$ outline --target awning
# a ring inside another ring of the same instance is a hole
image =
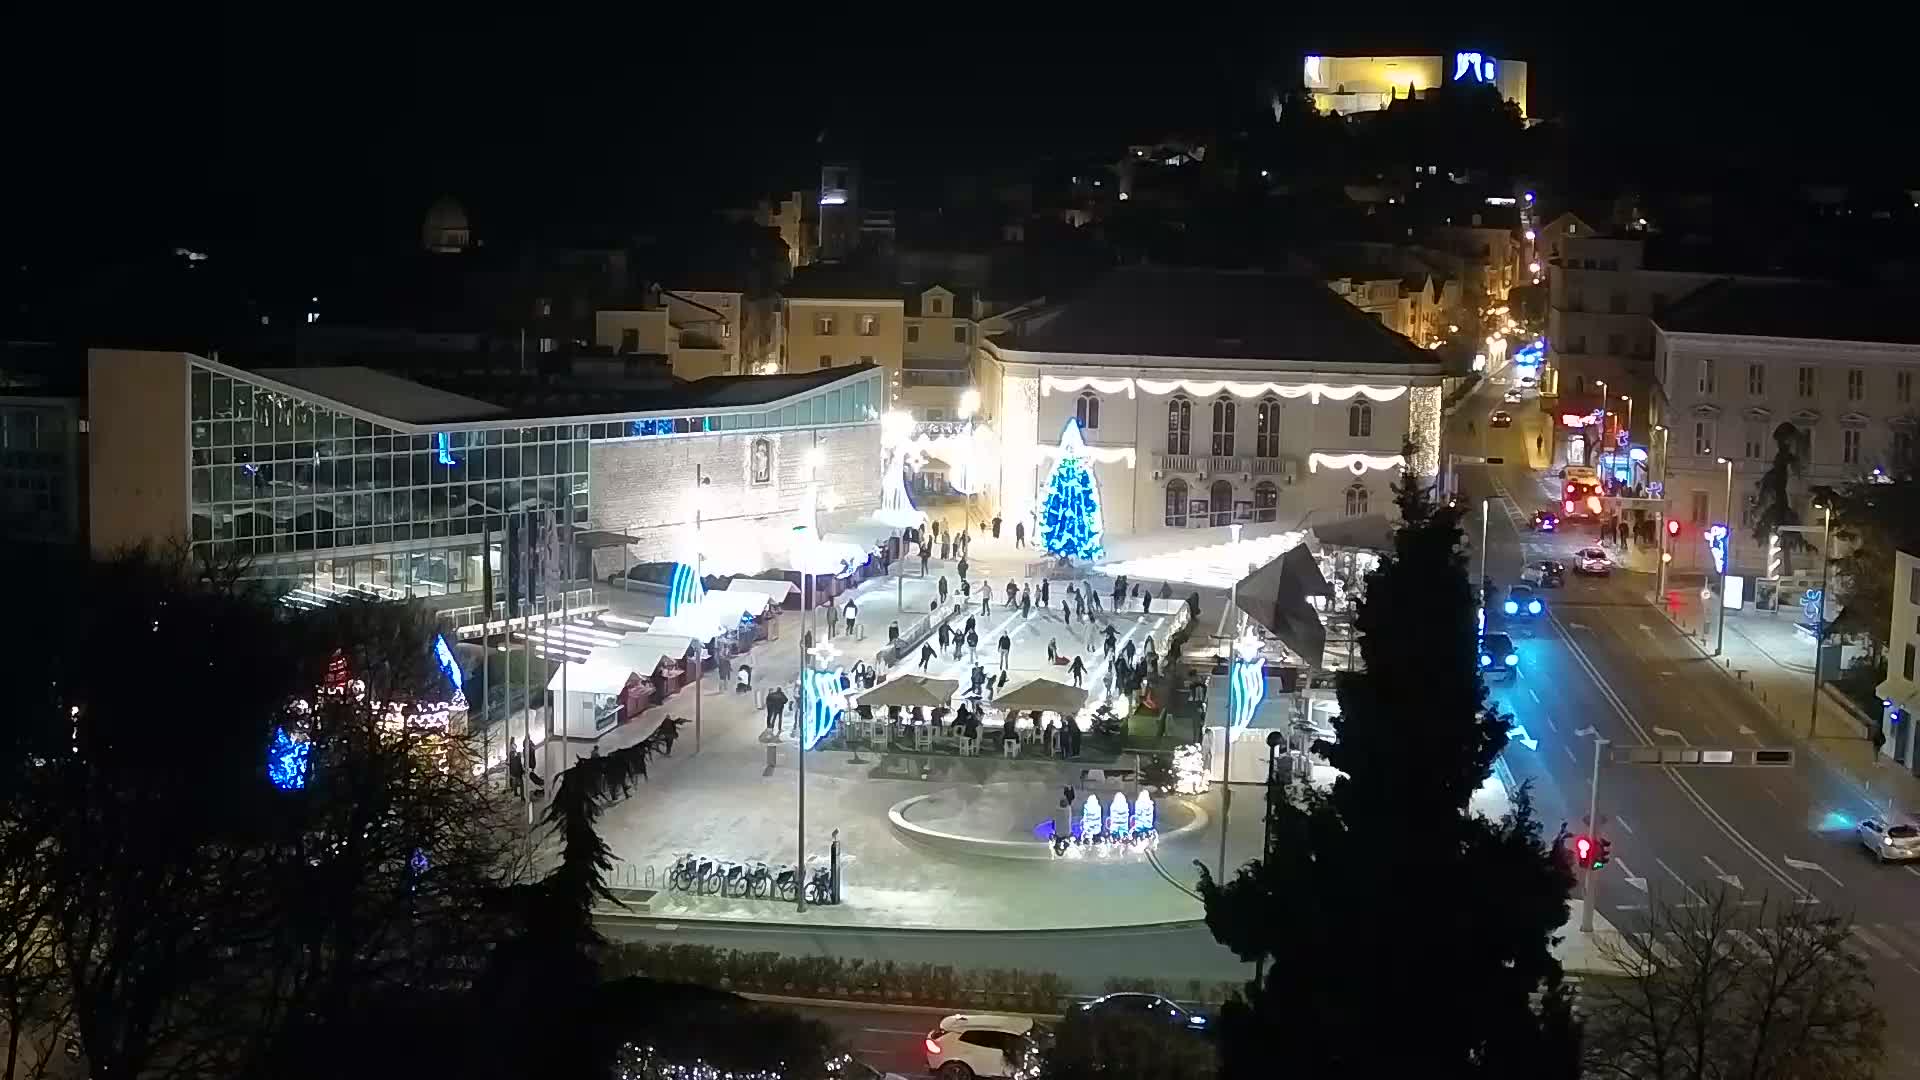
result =
[[[948,705],[960,686],[957,680],[937,679],[916,675],[903,675],[859,695],[858,702],[863,705],[885,707],[889,706],[934,708]]]
[[[866,517],[837,527],[827,532],[822,538],[823,542],[830,543],[837,542],[855,545],[865,551],[870,551],[879,547],[886,541],[900,532],[901,528]]]
[[[800,591],[796,584],[783,578],[775,580],[759,578],[740,577],[732,580],[725,589],[717,591],[724,592],[766,595],[776,603],[782,602],[789,596]]]
[[[1323,546],[1385,553],[1393,551],[1394,527],[1384,515],[1370,514],[1312,526],[1311,531]]]
[[[623,691],[636,671],[626,658],[617,655],[617,650],[607,650],[605,654],[597,653],[588,657],[585,661],[570,662],[556,669],[549,681],[547,690],[558,694],[564,688],[569,693],[584,693],[606,695],[616,695]],[[643,674],[652,674],[650,668]]]
[[[1035,678],[1010,688],[991,701],[995,708],[1049,711],[1069,715],[1076,713],[1084,706],[1087,695],[1085,690],[1044,678]]]
[[[732,616],[737,624],[741,617],[759,618],[776,602],[769,594],[754,592],[729,592],[722,590],[706,593],[700,605]]]
[[[678,661],[685,659],[693,650],[700,646],[700,640],[693,636],[650,631],[641,633],[630,633],[622,635],[618,648],[646,649],[657,650],[665,657]]]

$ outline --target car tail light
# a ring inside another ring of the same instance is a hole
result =
[[[1575,503],[1571,500],[1566,500],[1564,504],[1565,512],[1572,514],[1575,510]]]
[[[924,1040],[924,1045],[928,1054],[935,1055],[942,1053],[942,1048],[933,1036],[930,1036]]]

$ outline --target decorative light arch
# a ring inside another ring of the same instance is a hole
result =
[[[1402,455],[1377,455],[1361,453],[1333,453],[1313,452],[1308,455],[1309,472],[1316,472],[1323,466],[1332,469],[1345,469],[1358,477],[1370,471],[1396,470],[1405,468],[1406,458]]]
[[[1322,398],[1344,401],[1358,394],[1376,402],[1393,401],[1405,396],[1410,388],[1406,386],[1338,385],[1320,382],[1297,384],[1180,379],[1158,380],[1125,378],[1061,377],[1048,375],[1040,377],[1041,397],[1055,391],[1074,392],[1089,387],[1103,393],[1126,393],[1130,399],[1139,391],[1159,397],[1181,391],[1197,398],[1210,398],[1224,391],[1240,398],[1255,398],[1270,394],[1289,399],[1308,397],[1316,403]]]

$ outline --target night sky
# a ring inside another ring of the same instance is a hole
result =
[[[26,242],[280,246],[369,244],[410,236],[434,195],[454,192],[497,229],[640,222],[742,201],[758,190],[805,185],[820,153],[853,154],[906,174],[1074,153],[1159,129],[1227,128],[1257,118],[1259,79],[1293,74],[1302,51],[1445,52],[1468,46],[1533,62],[1535,112],[1559,112],[1575,122],[1578,169],[1662,178],[1692,169],[1920,184],[1920,159],[1904,113],[1920,86],[1869,42],[1817,47],[1804,38],[1734,42],[1715,27],[1552,27],[1423,8],[1415,20],[1379,16],[1356,28],[1210,20],[1206,26],[1112,25],[1077,8],[1075,19],[952,9],[649,10],[611,21],[599,9],[544,5],[506,17],[466,9],[433,19],[377,8],[311,7],[224,20],[112,21],[120,32],[89,38],[86,50],[29,50],[7,76],[17,115],[15,171],[25,182],[8,233]],[[71,38],[83,27],[47,27],[39,39]]]

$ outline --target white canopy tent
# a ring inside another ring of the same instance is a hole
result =
[[[764,595],[776,603],[781,603],[788,597],[800,591],[797,585],[784,579],[774,580],[741,577],[733,579],[725,589],[717,591],[728,593]]]

